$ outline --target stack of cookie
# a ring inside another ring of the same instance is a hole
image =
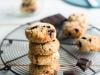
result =
[[[28,56],[31,62],[30,66],[29,67],[29,71],[31,75],[56,75],[56,74],[59,69],[59,52],[58,54],[59,46],[60,46],[59,42],[56,37],[56,30],[54,26],[48,23],[43,23],[39,22],[41,23],[35,23],[27,27],[25,31],[26,36],[29,41],[29,51]]]
[[[37,1],[35,0],[23,0],[22,4],[21,5],[21,12],[25,14],[33,13],[37,8]]]

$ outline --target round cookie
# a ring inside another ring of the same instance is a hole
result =
[[[52,24],[39,22],[37,23],[35,23],[27,27],[25,31],[26,36],[28,39],[29,40],[36,43],[44,43],[52,41],[56,38],[56,29],[55,28]]]
[[[87,25],[86,24],[82,24],[77,21],[67,21],[69,22],[65,22],[63,28],[63,33],[65,37],[75,39],[79,38],[84,35],[87,29]]]
[[[34,0],[27,0],[23,1],[23,2],[21,6],[21,12],[25,14],[30,13],[31,13],[37,10],[37,2]]]
[[[84,52],[93,52],[100,51],[100,37],[91,35],[86,35],[84,36],[79,39],[78,38],[77,44],[80,50]]]
[[[27,4],[35,3],[37,1],[35,0],[22,0],[22,3]]]
[[[79,21],[77,22],[88,24],[88,20],[85,14],[73,14],[68,17],[68,21]]]
[[[30,41],[29,46],[29,48],[32,54],[33,53],[35,55],[50,55],[58,51],[60,46],[60,44],[58,40],[56,39],[50,42],[44,43],[43,44],[41,43],[42,44],[36,43],[34,43]]]
[[[58,62],[54,62],[54,64],[50,65],[44,65],[46,66],[42,65],[44,66],[36,65],[35,65],[31,63],[29,66],[29,73],[32,75],[56,75],[57,71],[59,71],[60,66]]]
[[[30,52],[32,51],[29,51],[28,56],[30,60],[33,64],[42,65],[50,65],[54,63],[55,61],[59,61],[60,56],[58,52],[55,53],[51,55],[34,55]]]

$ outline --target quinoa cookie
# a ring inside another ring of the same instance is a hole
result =
[[[88,20],[85,14],[84,14],[78,13],[80,14],[73,14],[68,17],[68,21],[79,21],[77,22],[88,24]]]
[[[37,43],[44,43],[52,41],[56,38],[56,29],[55,28],[52,24],[39,22],[37,23],[35,23],[27,27],[25,31],[26,37],[31,41]]]
[[[29,73],[32,75],[56,75],[57,71],[59,71],[60,66],[58,62],[55,62],[51,65],[44,65],[46,66],[42,65],[44,66],[40,65],[35,65],[31,63],[29,66]]]
[[[79,39],[78,38],[77,44],[80,50],[84,52],[93,52],[100,51],[100,37],[91,35],[86,35],[84,36]]]
[[[35,55],[50,55],[56,52],[58,52],[60,45],[59,41],[56,39],[50,42],[44,43],[39,44],[41,43],[34,43],[30,41],[29,46],[29,48],[32,54],[33,53]]]
[[[36,0],[23,0],[23,2],[21,6],[21,12],[25,14],[34,12],[35,10],[36,12],[38,5],[37,7],[37,3]]]
[[[32,51],[29,51],[28,56],[30,60],[33,64],[42,65],[50,65],[54,63],[55,61],[59,62],[58,61],[60,57],[59,53],[57,52],[51,55],[34,55],[30,52]]]
[[[63,28],[63,33],[65,37],[75,39],[79,38],[85,34],[87,29],[87,25],[83,23],[84,24],[77,22],[79,21],[67,21],[69,22],[65,22]]]

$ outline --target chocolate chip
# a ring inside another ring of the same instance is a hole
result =
[[[48,74],[50,72],[48,71],[45,73]]]
[[[54,30],[50,30],[47,32],[52,32],[53,34]]]
[[[25,3],[22,3],[22,6],[25,7],[26,6]]]
[[[39,26],[35,26],[31,28],[31,30],[37,28]]]
[[[72,71],[65,71],[64,70],[63,75],[74,75],[76,74]]]
[[[44,25],[43,27],[45,27]]]
[[[68,36],[71,36],[71,33],[69,31]]]
[[[34,12],[36,10],[34,9],[30,9],[30,12]]]
[[[50,28],[50,26],[47,26],[47,28]]]
[[[90,49],[90,51],[95,51],[92,49]]]
[[[91,61],[87,59],[83,58],[80,58],[77,63],[76,66],[80,67],[80,70],[81,68],[84,72],[87,68],[89,68],[91,64]]]
[[[75,32],[79,32],[79,28],[78,30],[76,27]]]
[[[86,37],[82,37],[82,39],[88,39]]]
[[[24,7],[27,7],[31,4],[28,4],[22,3],[23,8]]]
[[[55,30],[48,30],[48,34],[51,36],[54,31]]]
[[[53,41],[55,41],[54,39]]]
[[[80,41],[78,43],[79,48],[80,47],[82,47],[82,45]]]
[[[90,42],[93,40],[89,39],[89,43]]]

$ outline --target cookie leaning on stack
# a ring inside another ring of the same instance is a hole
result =
[[[40,22],[41,23],[37,22],[39,23],[35,23],[27,27],[25,31],[26,36],[29,41],[29,49],[28,56],[30,60],[31,63],[29,67],[29,71],[31,75],[56,75],[57,70],[58,72],[59,66],[60,68],[59,61],[58,63],[60,57],[59,56],[58,49],[59,51],[60,44],[56,37],[56,30],[54,26],[48,23],[44,23]]]
[[[68,21],[65,21],[63,28],[63,30],[62,30],[65,37],[75,39],[77,39],[81,37],[86,33],[88,24],[88,21],[84,14],[77,14],[79,15],[75,14],[71,14],[73,15],[69,16]]]

